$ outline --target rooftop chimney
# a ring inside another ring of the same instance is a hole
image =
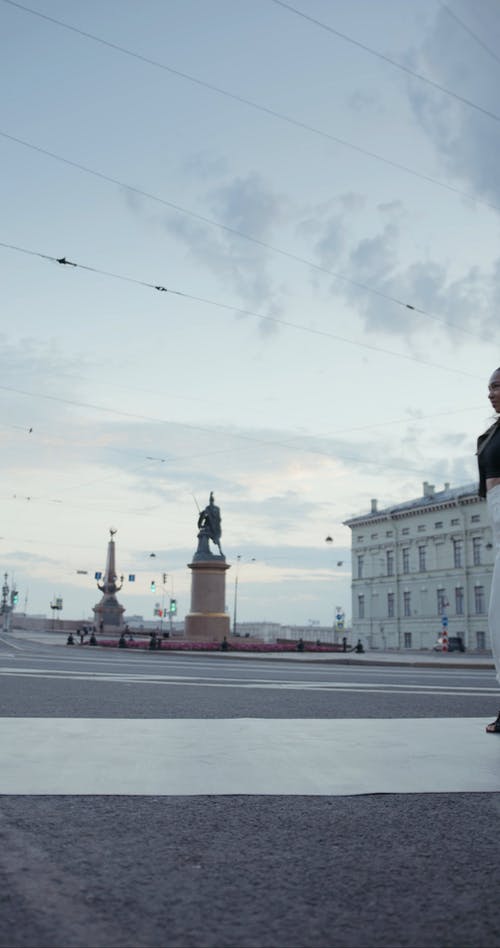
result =
[[[424,482],[423,483],[423,494],[424,498],[430,498],[434,497],[435,486],[426,481]]]
[[[371,513],[377,513],[377,499],[371,499]]]

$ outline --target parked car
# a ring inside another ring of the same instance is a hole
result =
[[[449,636],[448,639],[448,652],[457,651],[464,652],[465,648],[463,640],[460,636]],[[433,647],[433,651],[443,651],[443,642],[442,637],[439,637],[437,643]]]

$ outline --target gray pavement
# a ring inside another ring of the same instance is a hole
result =
[[[213,657],[246,661],[252,660],[263,661],[306,663],[323,663],[346,664],[358,666],[391,665],[440,668],[482,668],[491,669],[495,667],[491,653],[460,653],[454,652],[445,654],[432,651],[393,651],[371,650],[362,654],[335,652],[261,652],[205,652],[168,649],[174,654],[186,656],[209,658]],[[19,630],[14,630],[9,634],[20,642],[30,642],[47,645],[66,646],[67,633],[49,632],[26,632]],[[81,648],[75,636],[75,650]],[[83,645],[84,649],[92,649],[87,645]],[[130,650],[128,654],[133,654],[135,650]]]
[[[0,948],[283,948],[500,948],[500,911],[493,896],[500,820],[500,793],[379,793],[351,796],[209,794],[204,777],[206,747],[200,755],[197,795],[148,796],[58,795],[3,795],[0,800]],[[3,717],[90,718],[99,735],[100,719],[122,719],[123,729],[114,746],[129,759],[131,771],[139,765],[127,736],[128,719],[267,718],[279,732],[280,718],[354,718],[369,723],[376,748],[377,718],[396,719],[404,732],[403,718],[427,718],[444,740],[449,717],[490,720],[499,695],[490,660],[467,668],[455,655],[419,667],[390,661],[372,666],[369,661],[344,664],[297,655],[279,662],[245,654],[243,661],[220,653],[168,654],[57,646],[17,634],[1,643],[0,713]],[[485,742],[493,761],[496,747],[500,769],[500,737],[488,737],[477,721],[478,744]],[[463,752],[474,771],[470,743]],[[68,760],[58,762],[62,774]]]
[[[500,823],[499,795],[396,795],[337,798],[238,797],[3,797],[0,818],[0,890],[2,902],[1,948],[284,948],[480,948],[500,947],[500,915],[494,894]]]

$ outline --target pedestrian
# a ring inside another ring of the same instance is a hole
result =
[[[299,638],[296,648],[298,652],[303,652],[305,647],[304,642],[302,638]]]
[[[98,645],[97,644],[97,640],[94,631],[92,631],[89,641],[89,645],[94,646]]]
[[[479,474],[479,495],[486,498],[493,535],[495,556],[488,615],[488,623],[497,679],[500,684],[500,366],[491,375],[488,385],[488,397],[497,417],[488,430],[478,437],[477,452]],[[495,720],[485,728],[488,733],[500,733],[500,712]]]
[[[358,639],[357,643],[354,649],[356,653],[360,654],[364,653],[364,648],[361,639]]]
[[[227,651],[229,647],[229,644],[225,635],[221,643],[221,650]]]
[[[342,651],[345,652],[347,651],[347,640],[346,636],[343,636],[342,641]]]
[[[118,645],[119,648],[127,648],[127,644],[123,630],[119,638]]]
[[[71,632],[68,634],[67,641],[67,645],[74,645],[74,640],[73,635]]]

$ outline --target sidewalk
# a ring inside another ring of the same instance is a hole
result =
[[[362,654],[335,652],[284,652],[275,653],[241,652],[230,651],[222,652],[187,651],[171,649],[168,654],[181,655],[188,658],[222,658],[226,660],[247,660],[293,662],[309,664],[313,663],[357,666],[361,665],[372,666],[394,666],[427,668],[484,669],[495,669],[491,653],[444,653],[411,650],[405,651],[369,651]],[[66,647],[67,632],[43,632],[14,630],[9,635],[20,641]],[[81,648],[76,634],[74,652]],[[86,649],[92,650],[86,645]]]

